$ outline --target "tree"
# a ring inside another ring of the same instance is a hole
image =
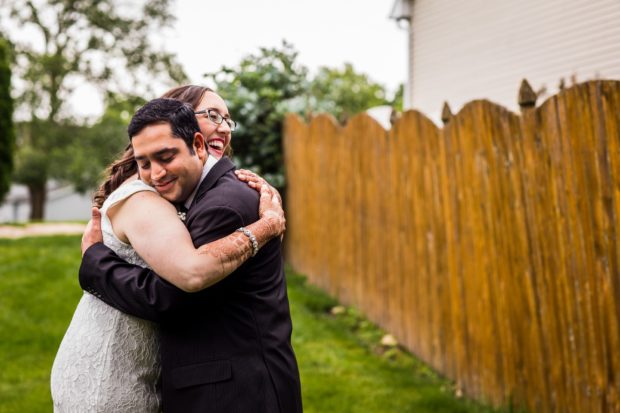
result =
[[[1,203],[10,187],[11,178],[11,174],[13,167],[14,138],[13,113],[13,101],[10,92],[11,81],[10,54],[10,47],[7,41],[0,36],[0,201]]]
[[[352,64],[346,63],[343,69],[321,67],[309,86],[308,93],[308,109],[312,112],[326,112],[335,116],[341,123],[345,123],[350,116],[375,106],[386,105],[391,103],[386,97],[385,88],[369,79],[367,75],[355,72]]]
[[[233,134],[232,144],[236,160],[241,166],[250,168],[261,174],[275,186],[281,188],[284,183],[281,133],[284,114],[291,109],[295,100],[305,93],[307,69],[296,63],[297,53],[290,44],[283,42],[282,48],[261,48],[258,54],[249,55],[242,60],[237,67],[222,67],[218,72],[206,75],[214,80],[218,91],[227,102],[234,119],[238,122],[238,128]]]
[[[404,83],[400,83],[396,91],[395,92],[390,104],[397,112],[402,112],[404,107],[404,89],[405,87]]]
[[[134,112],[146,102],[142,97],[127,97],[116,95],[109,95],[106,100],[106,108],[101,118],[91,126],[81,126],[79,133],[79,139],[73,140],[68,147],[60,151],[54,151],[53,162],[53,168],[56,172],[56,178],[72,183],[77,191],[84,192],[97,186],[103,178],[103,174],[107,166],[114,160],[120,156],[129,142],[127,131],[127,125]]]
[[[238,123],[238,129],[234,132],[232,141],[236,161],[240,166],[252,169],[262,175],[281,190],[284,185],[284,180],[281,138],[284,114],[288,112],[303,114],[318,112],[331,113],[343,123],[351,115],[379,105],[399,104],[398,90],[393,100],[388,100],[383,86],[370,80],[367,75],[356,72],[351,64],[345,64],[344,69],[321,68],[313,80],[307,80],[308,68],[296,62],[298,53],[291,44],[284,42],[280,48],[261,48],[258,53],[247,56],[235,67],[224,66],[215,73],[205,74],[216,83],[217,90],[227,102],[232,116]]]
[[[18,128],[20,137],[27,142],[33,142],[33,136],[45,135],[45,142],[48,148],[47,152],[33,149],[33,145],[27,144],[21,145],[16,164],[17,181],[30,185],[45,185],[49,177],[71,183],[77,191],[83,193],[97,186],[103,177],[103,173],[108,165],[121,154],[129,142],[127,134],[127,126],[132,114],[146,101],[139,97],[127,97],[111,94],[106,98],[106,108],[101,118],[92,125],[80,125],[70,120],[63,120],[56,122],[41,120],[19,123]],[[35,208],[43,208],[45,199],[30,199]],[[31,215],[42,216],[43,210],[35,210]],[[31,191],[31,196],[38,196],[39,192]]]
[[[25,134],[18,139],[16,180],[28,186],[31,197],[31,219],[42,219],[45,200],[45,184],[49,178],[67,177],[66,164],[56,162],[60,158],[52,155],[74,151],[72,155],[79,157],[87,154],[80,152],[84,129],[64,110],[75,85],[83,81],[120,94],[153,95],[153,84],[170,83],[178,84],[186,81],[186,76],[171,54],[152,48],[154,34],[172,22],[174,17],[168,11],[170,0],[148,0],[140,7],[135,3],[116,0],[101,0],[94,2],[87,0],[0,0],[0,4],[9,9],[12,22],[40,35],[43,43],[37,44],[14,41],[17,56],[16,73],[23,83],[18,101],[21,111],[30,115]]]
[[[66,138],[80,136],[80,127],[68,121],[56,122],[44,120],[36,120],[29,122],[20,122],[17,126],[17,133],[19,145],[16,156],[14,180],[27,186],[29,190],[31,209],[30,219],[42,219],[46,197],[46,184],[54,166],[62,163],[55,156],[66,147]]]

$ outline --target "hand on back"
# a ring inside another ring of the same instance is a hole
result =
[[[272,234],[276,236],[283,235],[286,228],[285,226],[286,222],[282,205],[282,200],[279,192],[264,179],[251,171],[244,169],[235,170],[236,177],[242,181],[247,183],[250,187],[258,191],[260,195],[259,216],[268,220]]]
[[[286,222],[284,214],[277,191],[274,193],[269,186],[264,184],[260,188],[259,215],[260,219],[265,219],[269,222],[271,231],[270,231],[275,237],[283,234],[286,228]]]
[[[81,245],[82,257],[88,248],[96,243],[103,242],[103,237],[101,227],[101,214],[98,208],[94,207],[91,210],[91,219],[88,223],[82,238]]]

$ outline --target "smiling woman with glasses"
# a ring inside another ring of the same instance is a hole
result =
[[[221,125],[223,119],[230,118],[227,112],[221,112],[214,110],[213,106],[208,105],[204,102],[208,95],[215,94],[215,91],[209,87],[196,85],[184,85],[172,89],[166,92],[162,97],[176,99],[190,104],[194,110],[195,114],[199,120],[199,124],[205,137],[210,134],[208,130],[202,130],[210,124]],[[231,136],[229,132],[224,138],[224,147],[219,156],[227,156],[231,159],[233,154],[231,143]],[[235,130],[237,126],[236,122],[227,120],[226,122],[231,132]],[[210,111],[214,112],[211,114],[207,113]],[[227,116],[222,116],[221,113],[223,113]]]
[[[200,115],[204,114],[211,121],[218,125],[225,121],[228,125],[231,131],[235,131],[237,125],[235,121],[228,117],[223,117],[220,113],[213,109],[205,109],[207,110],[202,110],[194,112],[195,115]]]

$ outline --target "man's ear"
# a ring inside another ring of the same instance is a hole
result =
[[[201,160],[204,161],[206,160],[207,153],[205,141],[204,137],[200,132],[196,132],[194,135],[193,148],[196,153]]]

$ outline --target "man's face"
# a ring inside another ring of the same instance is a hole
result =
[[[222,158],[225,148],[230,144],[231,138],[231,130],[227,123],[223,122],[219,125],[211,121],[206,114],[197,115],[198,124],[205,140],[209,154],[218,159]],[[200,111],[209,109],[214,110],[226,119],[230,117],[227,106],[222,98],[214,92],[207,91],[194,111]]]
[[[199,182],[207,155],[204,143],[204,139],[200,133],[195,134],[193,146],[195,153],[191,154],[184,140],[173,136],[168,123],[147,126],[138,134],[132,137],[132,144],[139,171],[140,178],[146,183],[152,186],[160,193],[162,197],[171,202],[182,202],[190,195]]]

